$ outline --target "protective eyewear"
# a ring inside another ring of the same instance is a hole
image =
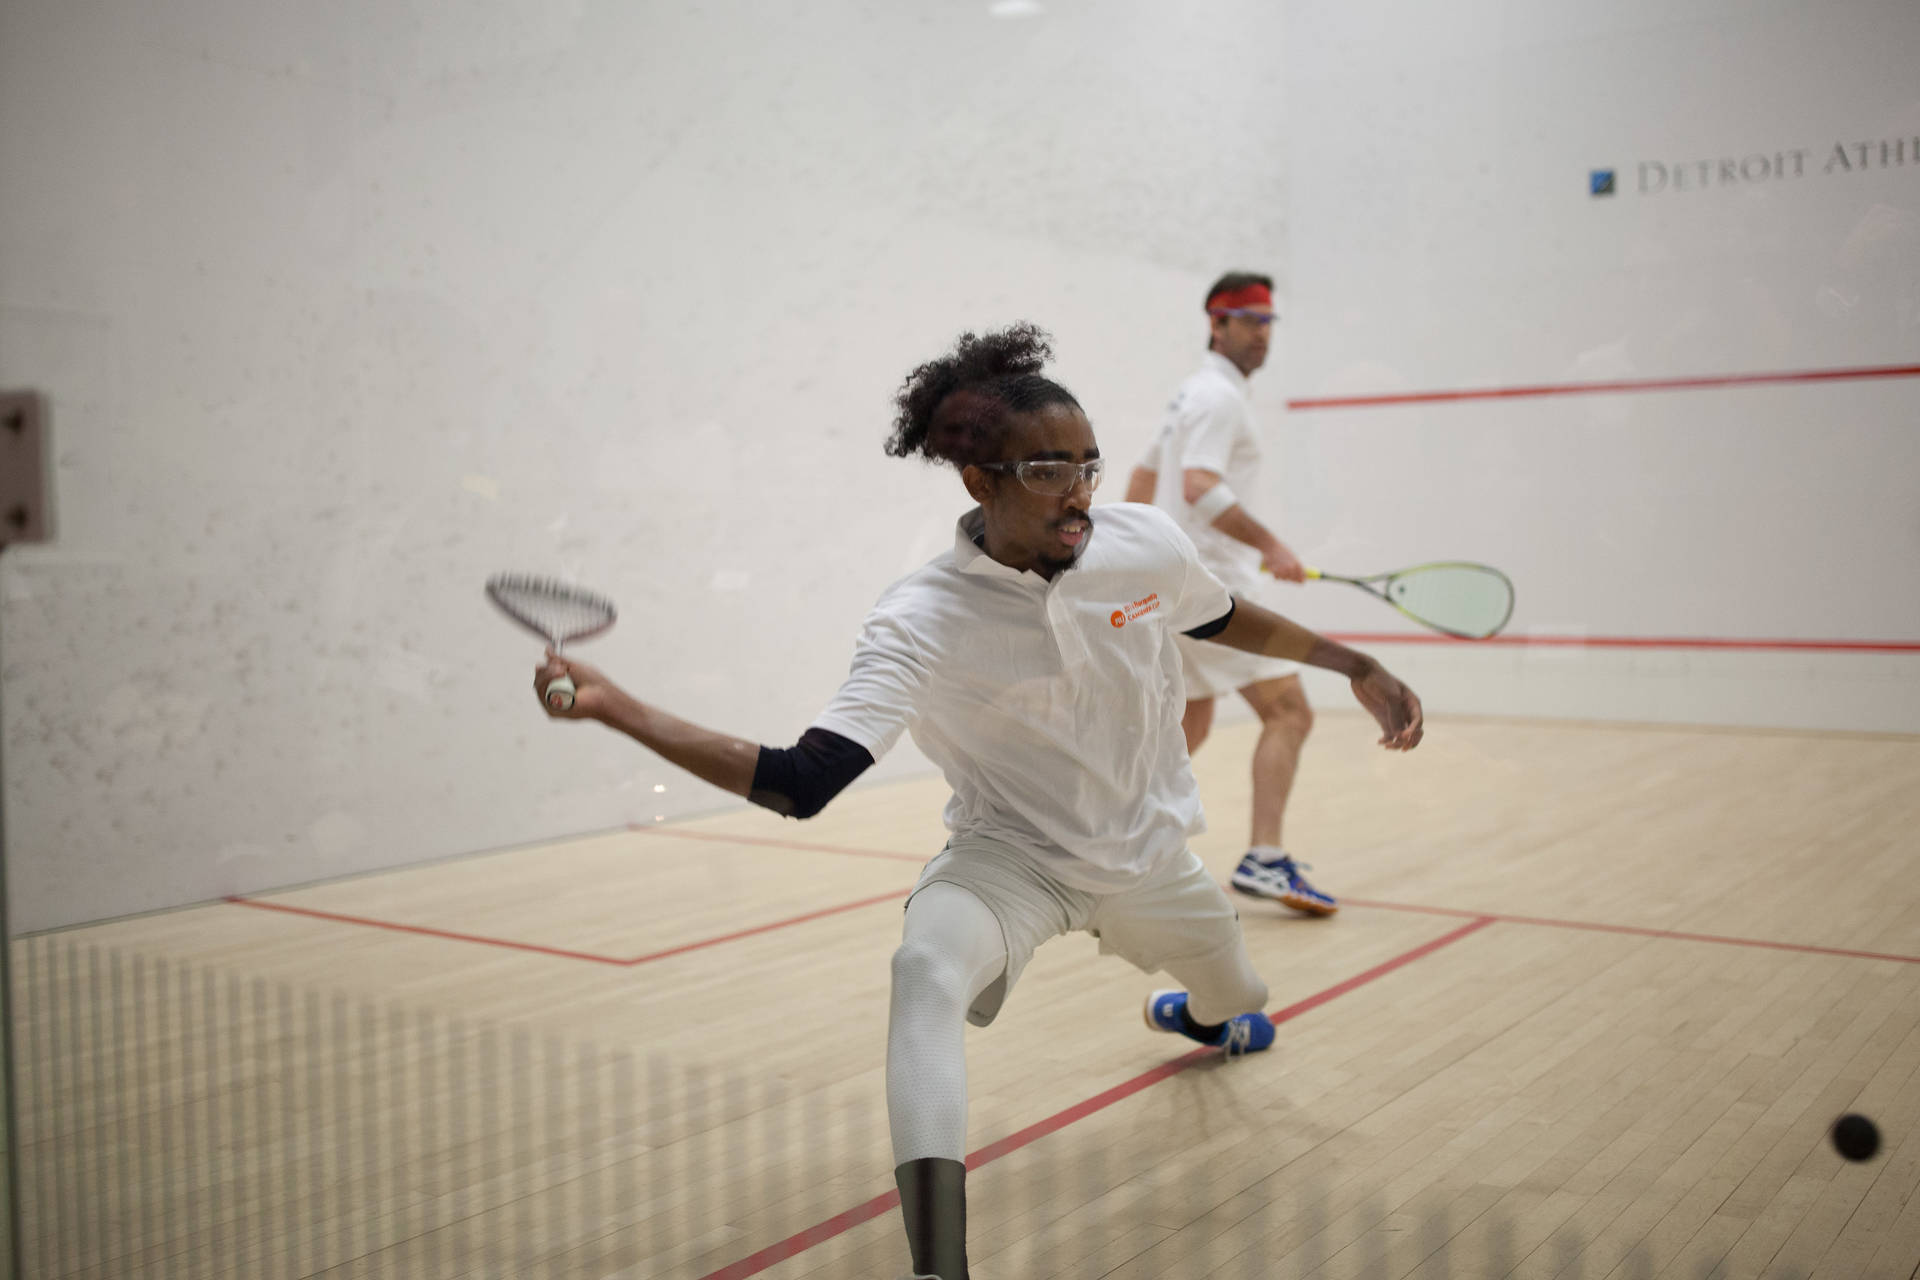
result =
[[[1244,308],[1216,308],[1209,311],[1211,315],[1225,317],[1236,317],[1249,321],[1259,328],[1267,328],[1278,318],[1276,313],[1257,311]]]
[[[979,464],[982,470],[1010,472],[1030,491],[1047,496],[1063,496],[1071,492],[1084,481],[1089,490],[1097,489],[1104,473],[1104,459],[1095,459],[1084,463],[1059,460],[1041,460]]]

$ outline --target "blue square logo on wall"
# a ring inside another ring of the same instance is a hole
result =
[[[1590,195],[1595,196],[1612,196],[1615,192],[1615,171],[1611,169],[1597,169],[1590,172]]]

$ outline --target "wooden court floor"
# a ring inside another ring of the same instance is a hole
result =
[[[977,1280],[1059,1277],[1891,1277],[1920,1275],[1920,739],[1439,718],[1417,753],[1390,757],[1357,715],[1323,711],[1305,756],[1287,841],[1346,908],[1321,922],[1248,900],[1241,914],[1280,1029],[1273,1052],[1230,1063],[1143,1028],[1139,1005],[1155,981],[1072,936],[1041,950],[995,1026],[969,1032],[972,1253]],[[940,846],[943,786],[933,780],[857,789],[805,825],[753,810],[479,856],[22,940],[13,955],[29,1276],[378,1276],[895,1277],[908,1270],[892,1198],[882,1076],[889,957],[917,866]],[[1243,846],[1251,725],[1224,726],[1196,759],[1213,827],[1195,846],[1223,877]],[[1875,1119],[1884,1145],[1871,1162],[1844,1162],[1826,1141],[1829,1123],[1849,1111]]]

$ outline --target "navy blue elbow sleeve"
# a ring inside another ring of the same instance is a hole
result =
[[[803,819],[812,817],[875,761],[866,749],[842,735],[817,727],[806,730],[793,748],[761,747],[749,797],[751,802],[788,817]]]

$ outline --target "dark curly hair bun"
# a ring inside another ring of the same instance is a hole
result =
[[[949,353],[919,365],[907,376],[894,400],[897,410],[885,451],[897,458],[917,454],[927,459],[959,466],[999,460],[1008,419],[1056,402],[1080,407],[1070,392],[1038,372],[1053,353],[1050,335],[1029,322],[982,334],[963,333]]]

